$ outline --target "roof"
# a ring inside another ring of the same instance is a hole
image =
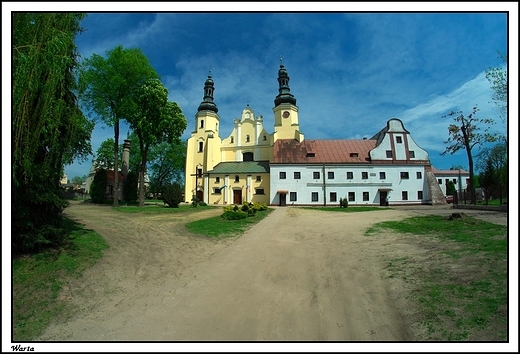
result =
[[[209,174],[224,174],[237,173],[241,174],[246,173],[269,173],[269,161],[244,161],[242,162],[222,162],[216,165],[213,170],[206,172]]]
[[[462,169],[450,170],[439,170],[432,166],[432,171],[434,174],[435,175],[439,175],[458,176],[460,172],[460,174],[469,175],[469,172]]]
[[[274,145],[274,154],[273,163],[305,163],[309,164],[316,163],[370,163],[370,157],[369,152],[376,147],[376,140],[362,139],[364,140],[305,140],[301,143],[292,139],[278,139]]]

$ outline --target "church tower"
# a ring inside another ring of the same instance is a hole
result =
[[[185,201],[190,202],[193,195],[202,200],[203,192],[204,188],[203,175],[206,171],[212,170],[215,165],[221,162],[221,140],[219,136],[219,120],[218,109],[214,101],[213,95],[214,91],[214,83],[210,72],[204,84],[204,94],[203,99],[198,108],[195,118],[195,128],[187,142],[187,148],[185,178]]]
[[[280,68],[278,72],[279,93],[274,100],[275,106],[273,109],[274,115],[274,140],[283,139],[295,139],[300,142],[304,140],[304,135],[299,131],[298,108],[296,105],[296,98],[290,93],[289,82],[290,78],[280,58]]]

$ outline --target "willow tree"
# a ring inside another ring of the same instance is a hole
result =
[[[83,61],[83,67],[80,77],[80,98],[83,106],[89,113],[93,113],[106,125],[114,128],[114,170],[117,171],[119,167],[118,159],[119,153],[119,129],[120,120],[127,119],[134,114],[133,94],[146,80],[159,77],[157,73],[141,50],[137,48],[125,49],[120,45],[107,52],[105,57],[95,54]],[[118,207],[119,184],[118,173],[114,173],[114,196],[113,205]]]
[[[177,103],[168,101],[168,91],[158,79],[149,79],[135,92],[134,102],[135,106],[133,115],[127,119],[133,132],[138,136],[141,164],[139,171],[139,206],[144,206],[145,190],[145,179],[144,179],[150,146],[156,145],[162,142],[172,143],[181,136],[187,125],[186,119]]]
[[[79,24],[85,15],[78,13],[13,13],[12,74],[12,244],[14,253],[36,250],[44,246],[61,242],[65,234],[61,230],[61,214],[66,204],[60,197],[58,186],[63,170],[63,166],[76,158],[83,159],[91,153],[90,138],[93,127],[93,123],[86,119],[78,107],[75,92],[76,87],[75,72],[78,54],[74,41],[77,34],[82,31]]]

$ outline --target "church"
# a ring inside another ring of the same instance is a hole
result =
[[[338,206],[340,198],[347,198],[349,205],[370,205],[445,204],[445,197],[433,172],[428,153],[417,145],[400,119],[392,118],[369,139],[307,140],[300,129],[296,97],[290,92],[288,72],[281,62],[278,74],[278,93],[274,100],[274,126],[271,134],[263,125],[263,117],[255,114],[248,104],[243,110],[240,119],[235,119],[233,129],[229,135],[221,137],[219,129],[220,119],[217,106],[214,101],[214,82],[210,74],[204,83],[204,94],[195,116],[195,128],[187,142],[185,186],[185,201],[190,202],[193,196],[208,204],[224,205],[256,202],[280,206],[294,205],[317,206]]]

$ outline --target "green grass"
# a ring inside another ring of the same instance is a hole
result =
[[[491,200],[488,200],[488,204],[487,205],[491,205],[500,206],[501,204],[499,199],[495,199]],[[486,205],[486,203],[485,201],[478,201],[477,200],[476,205]],[[502,203],[507,203],[507,198],[503,198],[502,201]]]
[[[427,334],[426,340],[459,341],[507,341],[507,250],[506,227],[467,217],[449,221],[443,216],[420,216],[398,221],[388,221],[379,223],[366,230],[365,235],[370,236],[386,230],[413,235],[413,242],[424,246],[429,245],[426,259],[415,259],[411,257],[389,258],[386,268],[389,278],[400,278],[415,285],[412,298],[416,301],[424,318],[422,324]]]
[[[243,233],[252,226],[264,218],[274,210],[272,209],[269,209],[257,212],[254,216],[239,220],[223,220],[220,215],[215,217],[194,221],[186,224],[186,228],[191,232],[195,234],[203,235],[207,237],[214,238],[228,237],[238,235]]]
[[[66,246],[56,250],[48,250],[37,254],[15,258],[12,263],[13,269],[13,340],[18,341],[27,341],[32,340],[39,336],[47,325],[54,319],[58,317],[66,317],[69,311],[65,302],[57,298],[63,285],[73,278],[80,276],[85,269],[93,265],[102,255],[104,249],[109,247],[103,238],[93,231],[84,229],[81,225],[65,218],[65,228],[70,232],[70,240]]]
[[[136,205],[121,206],[114,208],[116,210],[120,212],[129,213],[155,214],[174,213],[178,213],[199,211],[206,210],[215,207],[211,206],[202,206],[192,207],[191,204],[182,204],[177,208],[172,208],[165,206],[161,202],[156,205],[145,205],[144,207],[140,207]]]
[[[302,207],[303,209],[316,210],[323,211],[344,212],[358,212],[373,211],[388,210],[392,209],[388,207],[366,206],[350,206],[346,208],[336,207]]]

